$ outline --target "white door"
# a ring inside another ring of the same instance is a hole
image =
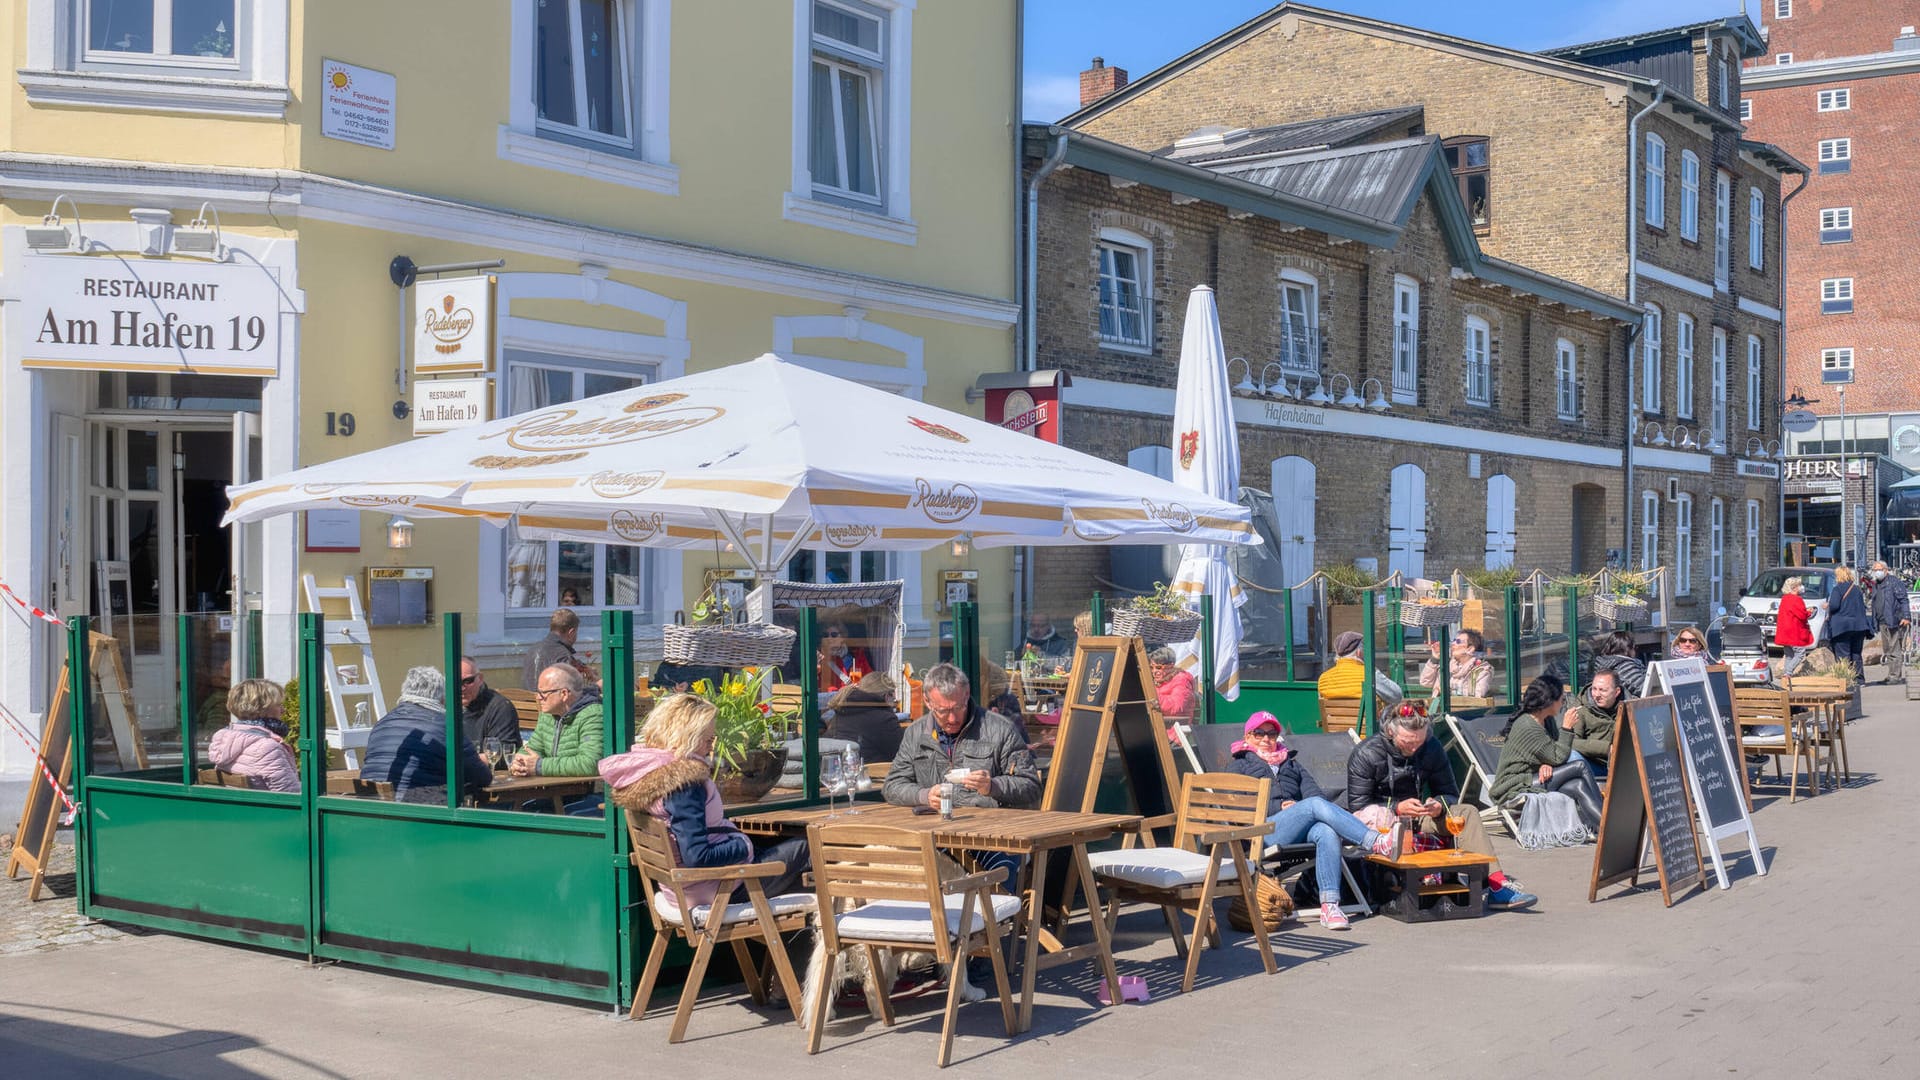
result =
[[[1274,460],[1271,467],[1272,509],[1284,584],[1292,588],[1312,575],[1315,568],[1317,473],[1314,463],[1303,457],[1289,456]],[[1291,601],[1294,641],[1302,644],[1308,640],[1308,602],[1305,594],[1296,594]]]
[[[1515,484],[1511,477],[1500,473],[1488,478],[1486,498],[1486,534],[1485,567],[1490,570],[1506,569],[1514,565],[1516,542],[1515,511]]]
[[[1425,577],[1425,558],[1427,543],[1426,510],[1426,482],[1424,471],[1417,465],[1407,463],[1395,467],[1391,474],[1389,501],[1389,572],[1397,570],[1407,580]]]
[[[66,616],[88,614],[88,527],[86,425],[81,418],[57,414],[55,424],[53,513],[49,515],[51,587],[47,599],[50,609]]]

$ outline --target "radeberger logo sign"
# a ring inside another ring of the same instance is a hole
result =
[[[1176,532],[1185,533],[1193,531],[1197,525],[1197,520],[1188,508],[1178,503],[1157,504],[1150,499],[1142,498],[1142,506],[1148,516]]]
[[[877,527],[869,525],[832,525],[823,527],[822,532],[826,540],[835,547],[849,550],[858,548],[877,536],[879,531]]]
[[[655,409],[638,415],[583,416],[573,408],[558,408],[527,417],[506,430],[486,437],[503,439],[515,449],[535,452],[586,450],[633,443],[687,431],[712,422],[725,415],[725,409],[708,406],[685,406],[678,408]]]
[[[414,292],[419,299],[414,322],[414,359],[416,371],[423,374],[484,371],[491,365],[492,342],[490,330],[493,321],[495,277],[483,275],[419,283]]]
[[[400,506],[412,506],[417,498],[412,495],[349,495],[340,497],[339,502],[344,506],[375,509]]]
[[[936,488],[926,479],[916,479],[916,493],[909,506],[919,508],[930,520],[942,524],[952,524],[972,516],[978,508],[980,500],[975,491],[968,485],[957,482],[945,488]]]
[[[603,498],[618,499],[640,494],[657,486],[664,478],[664,474],[656,470],[633,472],[602,470],[589,477],[588,486],[593,493]]]
[[[444,294],[441,299],[442,310],[438,312],[431,308],[424,310],[422,318],[423,329],[436,340],[435,351],[448,356],[459,353],[474,327],[475,317],[468,307],[456,307],[457,300],[453,294]]]
[[[646,542],[661,534],[665,529],[663,514],[656,512],[642,515],[626,510],[618,510],[611,516],[609,524],[613,532],[622,539],[637,543]]]

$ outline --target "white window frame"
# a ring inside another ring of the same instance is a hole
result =
[[[1751,98],[1742,98],[1740,102],[1739,113],[1739,117],[1742,122],[1749,122],[1752,118],[1752,112],[1753,102]]]
[[[1678,314],[1675,321],[1676,364],[1675,371],[1676,400],[1675,405],[1677,418],[1690,420],[1694,418],[1694,360],[1696,332],[1695,320],[1690,315]]]
[[[1731,84],[1732,85],[1731,73],[1734,61],[1722,51],[1717,62],[1717,106],[1724,111],[1729,110],[1732,106]]]
[[[1759,336],[1749,335],[1747,341],[1747,395],[1746,426],[1749,431],[1758,431],[1762,430],[1761,413],[1761,401],[1763,393],[1763,346]]]
[[[1774,0],[1774,16],[1775,20],[1792,18],[1793,0]]]
[[[1470,405],[1486,407],[1491,405],[1491,329],[1487,320],[1478,316],[1466,316],[1463,325],[1463,360],[1465,401]]]
[[[1782,52],[1775,55],[1775,61],[1776,65],[1790,65],[1793,61],[1793,53],[1789,52]]]
[[[1710,501],[1709,586],[1709,612],[1724,601],[1725,559],[1725,506],[1722,499],[1713,496]]]
[[[1558,419],[1576,422],[1579,418],[1579,391],[1577,349],[1571,341],[1560,337],[1556,342],[1556,404]]]
[[[1765,265],[1765,209],[1764,196],[1758,187],[1749,187],[1749,211],[1748,260],[1750,269],[1758,271],[1763,270]]]
[[[1850,277],[1822,279],[1820,289],[1821,314],[1838,314],[1851,313],[1854,309],[1854,279]]]
[[[1657,304],[1647,303],[1645,310],[1642,337],[1642,411],[1648,413],[1658,413],[1662,411],[1662,386],[1663,378],[1661,348],[1662,310]]]
[[[1698,240],[1699,178],[1699,158],[1691,151],[1683,151],[1681,158],[1681,173],[1680,236],[1687,240]]]
[[[89,53],[85,48],[85,0],[26,0],[25,64],[16,74],[28,101],[33,105],[283,119],[290,100],[290,0],[236,0],[234,57],[221,59],[143,54]]]
[[[1758,500],[1749,500],[1746,505],[1746,564],[1744,568],[1747,580],[1741,584],[1743,588],[1751,583],[1761,567],[1760,556],[1761,530],[1760,504]]]
[[[1394,330],[1392,384],[1392,401],[1403,404],[1417,404],[1419,380],[1419,323],[1420,285],[1414,278],[1403,274],[1396,274],[1394,280]]]
[[[1717,452],[1724,453],[1728,445],[1729,366],[1729,341],[1726,329],[1715,326],[1712,333],[1709,424],[1710,444],[1718,447]]]
[[[1644,572],[1654,570],[1658,564],[1657,548],[1660,522],[1660,496],[1656,491],[1642,490],[1640,570]]]
[[[543,121],[538,116],[535,0],[517,0],[510,7],[508,121],[497,130],[497,157],[507,161],[664,195],[679,194],[679,168],[671,163],[670,120],[672,0],[623,0],[627,42],[629,139],[612,139],[581,128]]]
[[[1731,252],[1732,179],[1730,175],[1722,170],[1715,170],[1715,284],[1718,291],[1726,292],[1730,278]]]
[[[1691,595],[1692,585],[1692,555],[1691,548],[1693,496],[1682,491],[1675,499],[1674,531],[1675,549],[1674,568],[1675,594],[1681,596]]]
[[[1825,348],[1821,352],[1821,366],[1823,371],[1841,370],[1852,370],[1854,366],[1854,349],[1850,347]]]
[[[1820,210],[1819,231],[1821,243],[1834,243],[1851,242],[1853,225],[1852,207],[1827,207]],[[1828,233],[1847,233],[1844,238],[1828,239]]]
[[[915,245],[918,231],[911,212],[913,14],[918,0],[820,0],[831,6],[874,9],[884,15],[883,65],[873,69],[880,197],[876,206],[866,208],[817,196],[810,169],[810,81],[814,52],[812,17],[814,0],[793,0],[791,174],[789,189],[783,195],[783,219],[907,246]]]
[[[1818,141],[1817,149],[1817,160],[1816,169],[1820,174],[1829,175],[1851,172],[1851,137],[1837,137]]]
[[[1818,112],[1846,111],[1850,109],[1850,87],[1818,89],[1816,103]]]
[[[1285,268],[1280,273],[1280,312],[1281,338],[1277,359],[1285,373],[1319,379],[1321,375],[1319,324],[1319,284],[1315,275],[1293,268]],[[1290,297],[1297,295],[1301,301],[1304,329],[1302,340],[1297,341]]]
[[[1155,332],[1154,277],[1154,245],[1150,239],[1136,232],[1118,227],[1107,226],[1099,229],[1097,234],[1094,301],[1095,307],[1095,332],[1101,348],[1150,355],[1154,349]],[[1142,332],[1139,340],[1120,335],[1110,336],[1104,331],[1102,315],[1106,306],[1101,286],[1108,276],[1104,252],[1108,249],[1123,249],[1133,252],[1138,273],[1138,289],[1141,302],[1140,320]]]
[[[1657,134],[1650,132],[1645,137],[1644,163],[1645,173],[1644,195],[1645,199],[1644,220],[1649,227],[1665,228],[1664,193],[1665,189],[1666,147],[1664,140]]]

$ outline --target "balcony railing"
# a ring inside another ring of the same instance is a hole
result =
[[[1317,327],[1292,325],[1282,330],[1277,360],[1284,374],[1291,376],[1308,376],[1316,378],[1320,375],[1320,346]]]

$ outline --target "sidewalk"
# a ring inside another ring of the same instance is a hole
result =
[[[1008,1042],[990,1005],[963,1008],[954,1066],[970,1077],[1183,1076],[1221,1065],[1307,1077],[1606,1075],[1630,1068],[1678,1077],[1914,1077],[1920,1071],[1920,939],[1901,920],[1920,887],[1920,864],[1903,857],[1901,825],[1920,793],[1920,706],[1906,702],[1902,687],[1867,687],[1867,716],[1849,728],[1854,784],[1798,803],[1763,797],[1755,819],[1771,872],[1758,878],[1741,851],[1730,890],[1693,891],[1665,910],[1656,889],[1605,890],[1599,904],[1586,902],[1592,847],[1527,854],[1496,838],[1506,868],[1542,897],[1538,910],[1464,922],[1408,926],[1374,917],[1339,935],[1309,924],[1281,935],[1281,974],[1265,977],[1244,935],[1203,958],[1201,985],[1185,997],[1158,913],[1131,914],[1120,921],[1121,972],[1148,975],[1155,997],[1148,1006],[1090,1007],[1095,980],[1077,968],[1046,973],[1032,1033]],[[0,955],[0,1059],[10,1077],[563,1077],[670,1067],[694,1076],[924,1075],[933,1072],[940,1002],[925,996],[904,1009],[898,1031],[853,1018],[830,1027],[822,1055],[808,1059],[801,1030],[734,998],[708,998],[695,1013],[688,1043],[669,1048],[663,1016],[628,1025],[596,1010],[346,968],[162,935],[101,933],[105,940]],[[20,918],[21,884],[0,882],[0,927]]]

